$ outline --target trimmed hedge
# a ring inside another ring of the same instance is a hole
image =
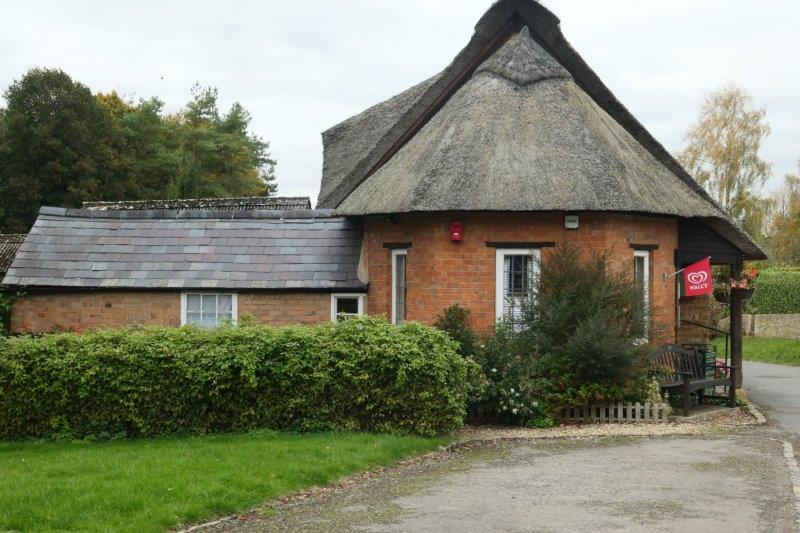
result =
[[[748,310],[753,313],[762,314],[779,314],[800,313],[800,271],[792,270],[768,269],[760,272],[753,285],[754,290],[752,298],[748,301]]]
[[[354,430],[431,435],[442,434],[461,426],[465,415],[467,363],[457,353],[457,345],[437,329],[415,323],[393,326],[380,318],[358,317],[339,324],[281,327],[226,327],[208,331],[191,327],[109,330],[81,335],[65,334],[0,339],[0,438],[153,436],[163,434],[241,431],[259,427],[304,431],[325,430]]]

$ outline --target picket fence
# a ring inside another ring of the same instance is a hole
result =
[[[559,417],[561,422],[603,422],[607,423],[618,422],[633,422],[637,423],[642,422],[654,423],[667,422],[670,410],[668,404],[662,403],[637,403],[612,403],[605,405],[597,405],[578,407],[568,407],[562,408]]]

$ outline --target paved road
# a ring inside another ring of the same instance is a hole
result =
[[[413,532],[459,533],[491,531],[518,532],[537,531],[682,532],[686,531],[721,532],[795,531],[793,498],[780,440],[766,438],[762,431],[746,432],[722,437],[694,437],[537,441],[505,444],[500,447],[482,446],[446,455],[438,465],[435,460],[415,462],[330,493],[322,492],[266,514],[256,513],[247,521],[222,523],[218,528],[236,531],[365,531],[378,533]]]
[[[800,367],[795,367],[744,361],[743,384],[751,401],[768,411],[769,415],[788,431],[792,432],[796,435],[800,435]]]

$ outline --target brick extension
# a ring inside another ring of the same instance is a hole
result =
[[[40,333],[59,331],[83,332],[87,330],[119,327],[133,325],[180,326],[180,292],[91,291],[87,292],[64,292],[44,294],[28,294],[18,299],[13,307],[11,323],[11,332]],[[260,323],[277,325],[297,323],[308,324],[323,322],[330,319],[330,294],[316,293],[261,293],[240,293],[238,297],[238,312],[240,317],[251,315]]]

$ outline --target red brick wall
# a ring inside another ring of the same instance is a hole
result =
[[[12,311],[11,328],[13,332],[43,333],[57,331],[72,331],[81,332],[91,329],[115,328],[130,325],[180,326],[180,292],[95,291],[91,292],[55,292],[48,294],[29,294],[16,300]],[[240,293],[238,297],[238,316],[251,315],[262,324],[316,323],[330,320],[330,294],[322,293]]]
[[[671,274],[674,270],[674,251],[677,247],[677,220],[618,214],[581,214],[579,230],[564,229],[564,216],[559,214],[503,214],[476,213],[470,214],[404,215],[395,226],[383,217],[370,217],[365,222],[365,245],[364,256],[370,279],[367,307],[370,313],[391,315],[391,251],[383,245],[387,243],[411,243],[407,257],[407,319],[431,323],[445,307],[458,303],[471,309],[471,325],[478,331],[490,331],[495,323],[495,248],[485,246],[487,242],[558,242],[570,239],[588,254],[592,251],[607,252],[614,268],[633,273],[633,251],[629,244],[655,244],[660,247],[650,253],[651,298],[654,327],[653,341],[674,340],[675,288],[673,280],[663,281],[663,273]],[[460,221],[464,225],[462,242],[455,243],[449,240],[449,226],[451,221]],[[546,261],[547,249],[543,249],[542,258]]]

